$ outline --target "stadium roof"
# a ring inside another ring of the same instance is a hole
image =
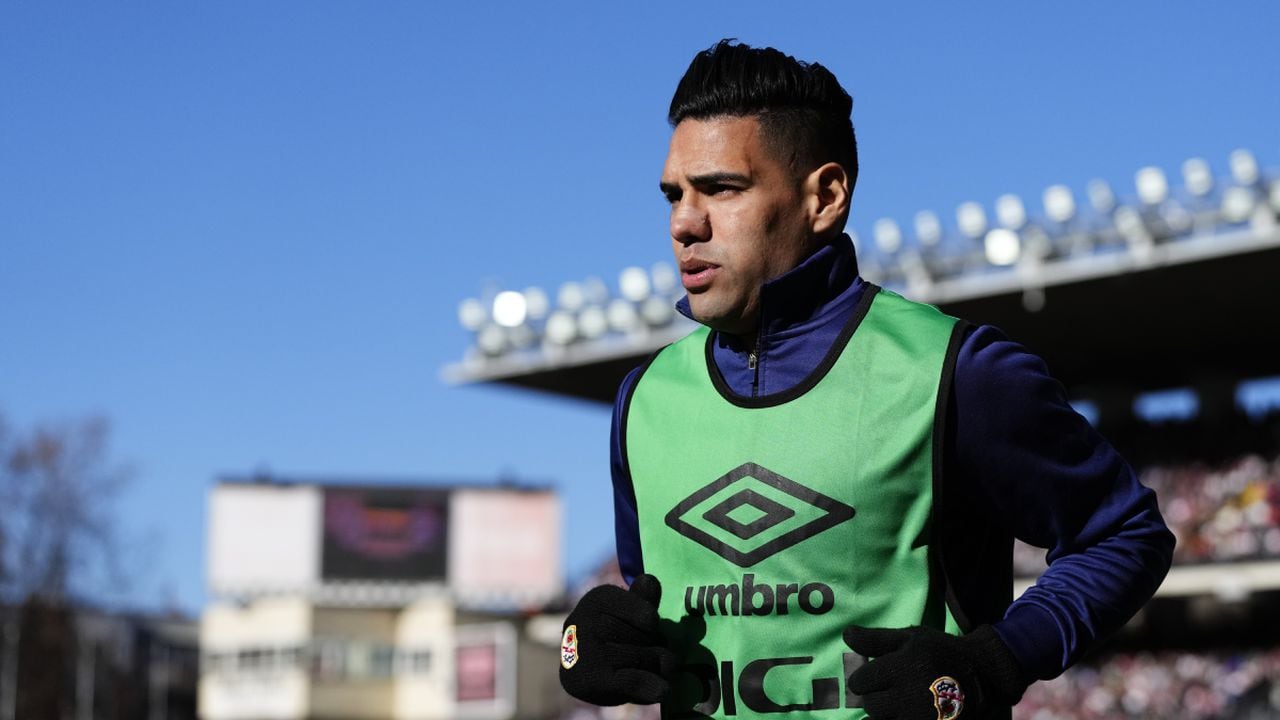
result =
[[[1277,373],[1280,362],[1280,228],[1249,226],[1147,246],[1138,253],[1129,248],[1059,259],[1033,267],[1002,268],[940,280],[919,289],[901,288],[908,297],[938,305],[946,312],[975,322],[992,324],[1046,359],[1052,373],[1075,393],[1099,387],[1122,387],[1134,390],[1161,388],[1220,378],[1254,377]],[[489,358],[475,357],[445,369],[446,378],[455,383],[494,382],[598,402],[610,403],[623,376],[653,352],[687,332],[691,325],[678,323],[630,337],[609,337],[564,348],[553,354],[514,354]]]

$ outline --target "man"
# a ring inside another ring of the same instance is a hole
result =
[[[1041,361],[988,325],[975,327],[881,290],[859,278],[852,243],[843,233],[858,169],[849,98],[829,70],[779,53],[724,41],[697,55],[676,90],[668,117],[674,131],[659,187],[671,205],[670,233],[687,295],[679,309],[705,327],[665,348],[624,380],[615,410],[612,448],[618,554],[630,590],[600,586],[586,595],[566,620],[561,679],[570,694],[600,704],[661,702],[669,716],[760,717],[787,713],[815,717],[937,718],[1006,716],[1030,682],[1056,676],[1144,605],[1168,571],[1173,542],[1148,488],[1071,407]],[[1011,604],[1011,540],[1014,536],[1048,549],[1049,568],[1037,584]]]

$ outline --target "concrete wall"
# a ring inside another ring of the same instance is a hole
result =
[[[453,651],[455,614],[452,605],[443,599],[425,599],[408,606],[400,615],[396,636],[398,646],[411,657],[429,652],[428,667],[402,667],[396,683],[394,705],[396,720],[431,720],[452,717],[453,697],[454,657]]]
[[[287,662],[280,650],[305,647],[311,635],[312,609],[306,601],[296,598],[267,598],[243,608],[223,603],[212,604],[206,609],[201,622],[201,650],[207,660],[201,671],[198,692],[198,714],[205,720],[289,720],[306,717],[308,712],[309,681],[306,666]],[[255,664],[248,669],[236,661],[240,652],[257,652]],[[213,665],[207,661],[212,658],[219,659]]]

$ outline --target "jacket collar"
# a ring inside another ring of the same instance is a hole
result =
[[[761,315],[758,326],[761,340],[787,332],[820,317],[831,301],[848,289],[858,275],[856,256],[851,239],[846,235],[842,235],[831,243],[820,248],[793,269],[763,285],[761,297]],[[693,320],[687,294],[676,305],[677,311]],[[737,343],[729,336],[717,333],[720,342],[733,348]]]

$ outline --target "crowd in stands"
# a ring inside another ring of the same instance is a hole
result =
[[[1204,465],[1152,466],[1141,473],[1142,482],[1156,491],[1161,513],[1178,540],[1173,558],[1176,564],[1236,561],[1263,558],[1280,558],[1280,458],[1269,461],[1257,455],[1247,455],[1223,467],[1209,467]],[[1016,575],[1036,577],[1044,568],[1044,550],[1016,543],[1014,560]]]
[[[1115,655],[1101,662],[1079,664],[1055,680],[1033,684],[1014,711],[1014,720],[1114,720],[1133,718],[1160,718],[1164,720],[1200,720],[1210,718],[1271,718],[1280,716],[1280,649],[1234,653],[1205,653],[1171,652]]]

